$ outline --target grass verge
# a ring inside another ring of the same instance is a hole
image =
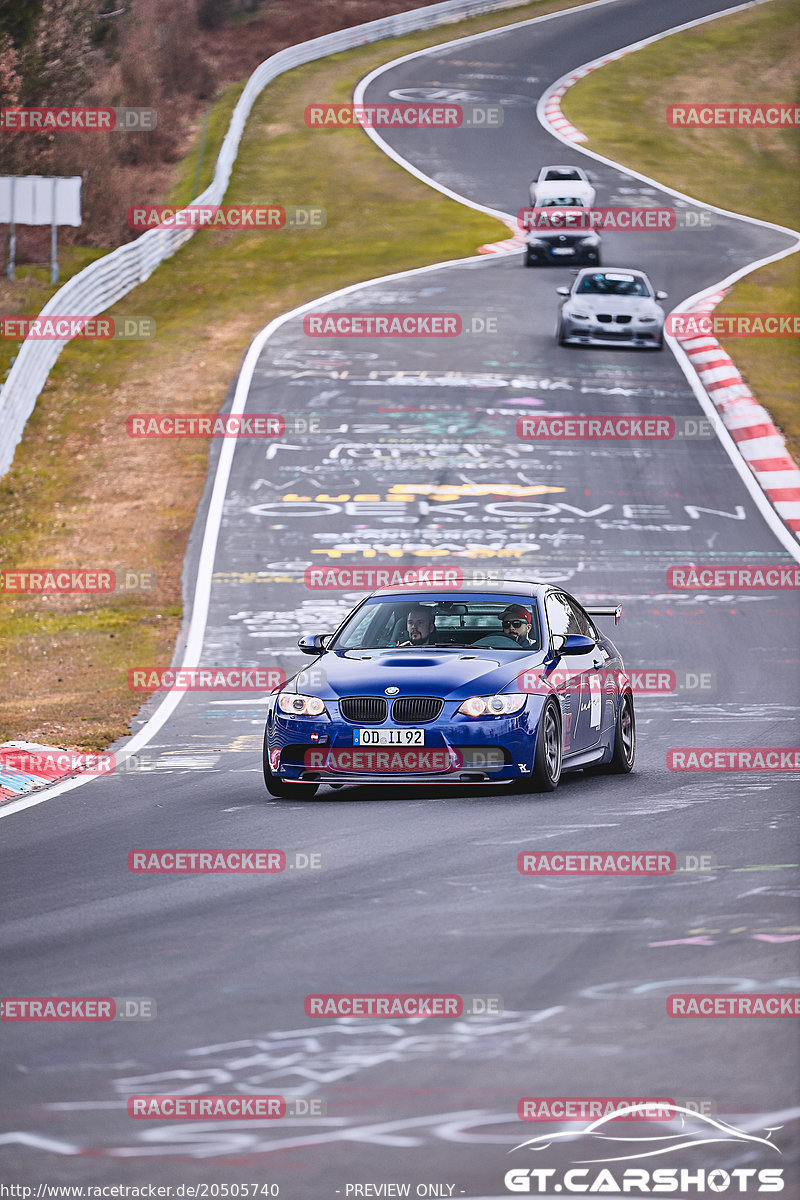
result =
[[[593,72],[567,92],[561,105],[566,116],[589,137],[588,147],[707,203],[800,229],[800,196],[796,183],[800,170],[800,141],[797,130],[673,129],[666,124],[666,108],[672,104],[737,103],[796,103],[800,86],[800,3],[796,0],[773,0],[769,3],[666,38]],[[757,399],[768,409],[785,436],[791,453],[800,462],[800,344],[791,337],[738,337],[721,340]],[[796,254],[754,272],[732,288],[716,312],[800,313],[800,276]]]

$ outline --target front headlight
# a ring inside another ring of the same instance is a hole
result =
[[[570,319],[587,320],[589,319],[589,314],[576,309],[568,309],[565,313]]]
[[[654,316],[639,316],[638,319],[640,323],[651,323],[656,321],[658,319]]]
[[[278,697],[278,706],[281,712],[294,716],[304,715],[313,716],[318,716],[326,712],[324,703],[319,697],[289,692],[281,692]]]
[[[525,705],[527,694],[512,694],[470,697],[461,704],[456,711],[470,717],[510,715],[520,711]]]
[[[599,242],[599,236],[595,233],[591,233],[584,236],[580,239],[580,244],[585,245],[597,245]]]

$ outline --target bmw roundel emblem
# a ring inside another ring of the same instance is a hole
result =
[[[399,693],[399,688],[395,686],[390,686],[385,689],[385,695],[395,695]]]

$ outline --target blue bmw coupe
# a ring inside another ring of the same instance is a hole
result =
[[[366,596],[333,633],[304,634],[297,646],[317,660],[270,695],[262,757],[266,787],[273,796],[299,799],[312,797],[321,785],[369,784],[506,785],[528,792],[553,791],[563,771],[594,767],[625,774],[632,769],[635,753],[635,720],[631,682],[617,648],[595,625],[593,617],[620,617],[620,607],[586,607],[555,585],[505,581],[496,585],[473,585],[435,591],[404,587],[380,589]]]

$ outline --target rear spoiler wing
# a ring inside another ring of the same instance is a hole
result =
[[[589,616],[596,617],[609,617],[613,616],[616,624],[618,624],[622,615],[622,606],[620,604],[615,606],[608,606],[598,605],[584,606],[585,611]]]

